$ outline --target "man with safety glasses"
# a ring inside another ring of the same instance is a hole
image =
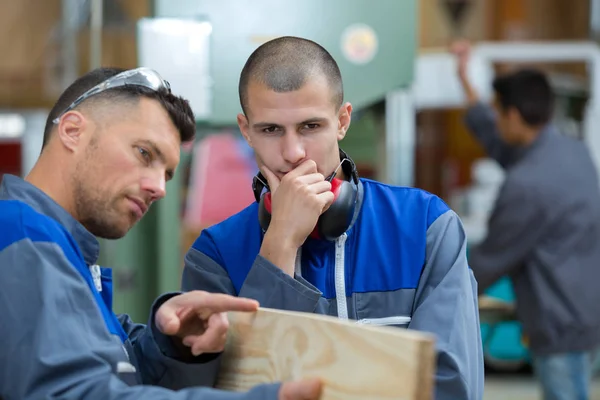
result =
[[[26,179],[5,174],[0,187],[0,303],[0,399],[60,398],[85,399],[318,399],[321,383],[314,381],[259,386],[247,393],[229,393],[194,386],[213,386],[219,364],[211,361],[223,350],[227,328],[226,311],[255,311],[259,304],[252,300],[199,291],[167,294],[158,298],[151,310],[148,326],[133,323],[126,314],[117,316],[111,310],[112,299],[110,271],[96,265],[100,247],[96,237],[115,239],[123,237],[134,224],[142,218],[152,203],[164,197],[166,181],[172,178],[179,161],[180,143],[191,140],[195,133],[194,117],[187,101],[171,93],[169,85],[155,71],[143,68],[128,71],[102,68],[84,75],[64,91],[51,111],[45,128],[42,154]]]

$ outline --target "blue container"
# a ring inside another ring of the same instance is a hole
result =
[[[503,322],[495,325],[493,331],[488,324],[482,323],[481,328],[482,340],[484,344],[484,354],[486,365],[502,370],[513,370],[522,368],[530,363],[530,355],[528,349],[523,345],[521,325],[519,322]],[[493,285],[485,291],[486,295],[506,301],[514,301],[515,299],[513,288],[509,278],[503,277]]]

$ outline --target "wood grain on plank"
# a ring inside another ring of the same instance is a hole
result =
[[[398,328],[366,326],[326,316],[261,308],[257,313],[229,313],[230,328],[217,386],[225,390],[245,391],[258,384],[319,376],[325,384],[322,400],[352,399],[359,400],[408,399],[412,400],[431,399],[433,395],[433,380],[435,368],[434,339],[432,335]]]

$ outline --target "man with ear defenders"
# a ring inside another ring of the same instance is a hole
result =
[[[349,228],[351,221],[350,217],[355,217],[359,208],[355,207],[359,190],[363,190],[353,162],[340,148],[340,164],[330,176],[325,179],[317,170],[315,161],[307,160],[284,176],[284,185],[276,197],[278,204],[276,214],[272,217],[273,199],[271,195],[282,185],[278,177],[265,166],[261,168],[265,173],[258,173],[253,180],[253,190],[255,198],[259,205],[258,215],[260,226],[267,232],[272,219],[276,219],[274,225],[289,230],[289,236],[284,232],[279,235],[276,228],[272,228],[270,232],[275,237],[297,237],[295,241],[300,245],[292,247],[294,258],[298,247],[302,245],[307,236],[306,231],[311,230],[310,237],[315,239],[322,238],[332,241],[339,237]],[[299,212],[303,214],[302,209],[306,209],[306,214],[309,219],[301,221],[303,227],[299,229],[292,226],[287,222],[287,216]],[[349,163],[349,170],[340,169],[345,162]],[[350,176],[348,180],[343,179],[346,174]],[[263,194],[263,189],[267,189],[267,193]]]
[[[353,160],[337,146],[350,125],[352,105],[343,102],[343,87],[340,71],[335,61],[325,49],[312,41],[293,37],[281,37],[261,45],[249,58],[241,73],[239,91],[243,113],[238,115],[238,124],[244,137],[252,148],[261,171],[252,182],[256,202],[232,217],[203,231],[186,255],[182,290],[205,290],[257,299],[263,307],[331,315],[365,324],[394,326],[429,332],[435,335],[437,352],[436,399],[481,399],[483,394],[483,358],[477,304],[477,285],[466,259],[466,238],[459,218],[441,199],[422,190],[392,186],[359,177]]]

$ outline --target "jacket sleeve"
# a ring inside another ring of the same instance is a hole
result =
[[[522,266],[527,256],[543,235],[554,216],[547,212],[540,202],[539,197],[531,187],[507,181],[500,191],[493,211],[488,223],[488,232],[483,242],[469,252],[469,260],[479,285],[479,293],[481,293],[501,277],[511,273]]]
[[[33,242],[29,239],[23,239],[8,245],[0,251],[0,268],[4,277],[0,280],[0,314],[2,318],[0,329],[0,398],[11,399],[68,398],[119,399],[227,400],[242,399],[277,399],[278,385],[266,385],[258,387],[247,393],[233,393],[220,391],[210,388],[192,388],[175,391],[155,386],[128,386],[116,375],[120,365],[128,360],[119,339],[109,333],[91,293],[85,282],[65,256],[61,248],[49,240]]]
[[[303,278],[297,275],[293,278],[285,273],[279,268],[261,256],[257,255],[238,293],[221,259],[218,255],[215,244],[210,235],[204,231],[203,232],[186,255],[184,271],[182,279],[182,291],[201,290],[212,292],[231,294],[254,299],[260,303],[261,307],[274,308],[283,310],[309,312],[316,312],[325,305],[321,299],[321,292],[315,287]],[[240,270],[244,270],[244,266],[234,266]],[[211,258],[206,254],[212,254]]]
[[[148,325],[136,324],[126,315],[118,315],[119,320],[128,336],[136,356],[140,370],[140,375],[144,384],[156,385],[176,390],[194,386],[213,386],[216,382],[220,361],[216,356],[208,354],[194,357],[188,349],[179,349],[174,346],[170,338],[160,332],[154,323],[154,317],[157,310],[165,301],[180,293],[169,293],[161,296],[155,301],[151,309]]]
[[[467,111],[465,118],[466,125],[473,135],[484,148],[489,157],[494,158],[503,168],[508,165],[515,155],[515,149],[507,144],[501,139],[500,134],[497,128],[496,121],[492,109],[483,103],[479,102],[471,106]]]
[[[476,282],[467,264],[466,251],[466,236],[458,216],[449,209],[436,219],[430,226],[427,232],[426,251],[426,261],[415,296],[415,304],[409,329],[413,329],[433,333],[436,339],[437,363],[435,382],[436,400],[456,399],[477,400],[482,399],[484,378],[483,353],[479,321]]]

